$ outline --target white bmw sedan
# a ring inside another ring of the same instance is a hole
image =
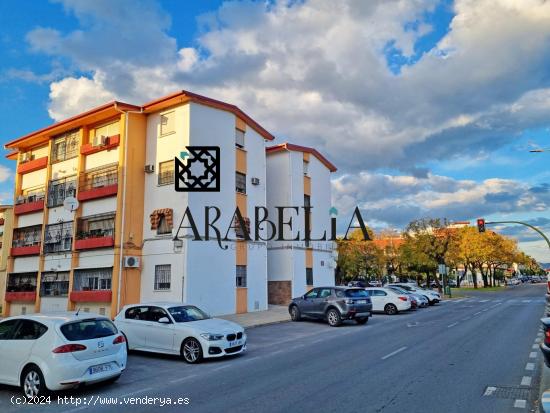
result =
[[[126,338],[128,350],[135,350],[180,355],[187,363],[196,363],[205,358],[211,358],[239,354],[246,350],[246,335],[243,328],[238,324],[225,320],[210,317],[196,306],[180,303],[163,302],[157,303],[126,305],[115,318],[114,323]]]
[[[32,398],[46,394],[50,390],[60,390],[101,381],[116,381],[126,367],[127,353],[124,343],[124,336],[120,334],[114,324],[106,317],[88,313],[61,312],[59,313],[26,315],[7,318],[0,323],[0,383],[9,385],[20,386],[27,397]]]

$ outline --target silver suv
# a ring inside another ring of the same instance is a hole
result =
[[[330,326],[338,326],[346,319],[353,319],[359,324],[363,324],[367,323],[372,311],[372,304],[369,296],[365,290],[361,288],[335,287],[316,287],[300,297],[293,298],[289,306],[289,312],[293,321],[300,321],[303,317],[307,317],[327,320]]]

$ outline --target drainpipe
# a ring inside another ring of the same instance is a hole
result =
[[[136,113],[140,114],[144,112],[142,107],[139,111],[123,110],[119,109],[116,101],[115,103],[115,108],[118,112],[126,114],[125,118],[124,151],[124,158],[123,181],[122,209],[121,232],[121,241],[120,250],[118,282],[117,301],[116,307],[117,313],[120,311],[120,305],[122,281],[123,256],[125,215],[126,203],[126,182],[127,172],[126,174],[128,151],[127,145],[128,137],[128,113]]]

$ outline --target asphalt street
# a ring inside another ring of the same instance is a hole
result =
[[[447,301],[433,307],[394,316],[376,315],[364,327],[349,322],[338,328],[332,328],[321,322],[287,322],[248,330],[248,352],[239,356],[190,366],[174,357],[131,352],[126,372],[116,384],[94,386],[53,396],[51,405],[31,406],[16,406],[9,400],[18,390],[5,386],[0,388],[0,412],[31,411],[74,412],[88,410],[103,412],[127,411],[140,412],[158,411],[167,412],[223,412],[231,410],[242,412],[348,411],[355,412],[518,412],[532,409],[538,393],[538,378],[542,360],[535,343],[540,340],[539,322],[544,310],[545,284],[514,286],[502,292],[471,293],[469,298]],[[78,397],[79,406],[74,403],[58,404],[57,396]],[[147,397],[158,397],[154,404],[144,404]],[[180,398],[179,405],[163,405],[169,397],[172,404]]]

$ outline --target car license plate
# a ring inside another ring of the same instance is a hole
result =
[[[366,304],[366,300],[357,300],[356,303],[359,304]]]
[[[111,371],[112,369],[112,367],[110,363],[106,363],[108,364],[103,364],[95,366],[90,367],[90,374],[94,374],[101,373],[107,371]]]
[[[229,343],[229,347],[235,347],[241,345],[242,345],[242,340],[233,340],[235,341],[230,341]]]

